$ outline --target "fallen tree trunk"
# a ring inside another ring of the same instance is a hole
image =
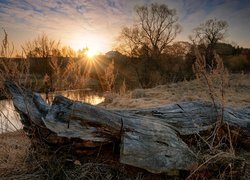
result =
[[[183,102],[176,104],[167,105],[159,108],[131,110],[107,110],[100,107],[94,106],[84,103],[70,100],[62,96],[56,96],[51,106],[44,101],[39,94],[23,89],[12,82],[6,81],[6,86],[12,94],[15,108],[19,113],[26,133],[30,136],[34,143],[44,143],[51,147],[55,146],[59,147],[67,144],[79,154],[90,154],[95,152],[104,145],[108,145],[117,142],[120,144],[120,162],[126,164],[148,170],[153,173],[161,173],[168,172],[175,169],[180,170],[190,170],[193,165],[197,163],[198,158],[195,154],[182,139],[183,137],[208,131],[217,120],[217,112],[210,103],[204,102]],[[239,127],[243,138],[249,146],[250,118],[250,107],[239,109],[225,108],[224,114],[225,120],[231,127]]]

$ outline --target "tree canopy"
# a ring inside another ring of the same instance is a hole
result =
[[[214,52],[217,44],[225,38],[227,33],[228,27],[228,23],[225,21],[214,18],[215,19],[210,19],[206,21],[207,22],[201,24],[193,30],[193,35],[189,37],[193,43],[200,46],[201,47],[203,47],[206,60],[207,64],[207,68],[210,69],[214,67],[212,67],[214,56]]]
[[[120,46],[123,53],[125,52],[127,55],[134,56],[146,55],[151,58],[158,57],[176,37],[179,32],[180,34],[181,28],[178,22],[178,18],[176,15],[176,9],[169,9],[167,5],[154,3],[150,5],[137,6],[135,10],[137,16],[137,20],[132,27],[124,27],[121,32],[119,40]]]
[[[52,56],[59,56],[60,54],[59,45],[60,47],[60,41],[53,40],[49,38],[46,34],[43,34],[39,36],[32,41],[27,42],[26,44],[22,46],[22,48],[27,57],[35,57],[48,58]]]

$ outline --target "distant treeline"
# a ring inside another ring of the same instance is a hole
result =
[[[94,58],[96,59],[90,61],[85,58],[74,57],[74,58],[60,56],[43,58],[39,57],[28,57],[27,59],[29,63],[29,73],[42,80],[46,74],[51,78],[51,81],[55,81],[55,72],[55,68],[59,68],[61,73],[60,78],[64,78],[62,73],[67,70],[69,64],[73,62],[77,64],[80,72],[89,72],[89,77],[91,81],[97,82],[96,87],[105,89],[102,84],[102,79],[109,64],[114,63],[114,69],[112,73],[115,75],[115,81],[113,87],[116,92],[125,80],[128,89],[132,89],[141,87],[142,83],[148,83],[150,87],[160,84],[181,81],[185,79],[188,80],[195,78],[192,68],[195,58],[192,45],[187,42],[179,42],[169,46],[169,53],[164,53],[151,65],[151,61],[147,61],[147,59],[139,58],[132,58],[122,54],[117,51],[110,51],[104,55],[100,55]],[[218,43],[216,47],[216,51],[222,58],[227,69],[232,73],[249,72],[250,70],[250,49],[235,47],[229,44],[222,43]],[[140,74],[151,73],[151,79],[141,79],[146,77],[140,77]],[[13,58],[11,60],[18,62],[24,61],[22,58]],[[57,61],[56,63],[58,67],[53,67],[53,61]],[[147,71],[147,67],[151,67],[149,71]],[[202,52],[202,47],[200,47],[200,48]],[[153,85],[150,85],[151,81]]]
[[[184,80],[190,80],[196,77],[195,76],[192,67],[196,58],[194,52],[194,46],[187,42],[177,42],[170,46],[168,53],[164,53],[159,56],[159,58],[155,60],[154,64],[150,65],[151,61],[147,61],[147,58],[139,57],[141,58],[134,58],[128,57],[123,55],[118,52],[114,52],[107,53],[114,55],[110,57],[115,58],[115,65],[119,73],[119,77],[120,81],[124,78],[130,85],[134,86],[138,85],[138,81],[140,81],[140,77],[138,74],[145,74],[137,71],[146,71],[145,73],[152,73],[152,79],[147,81],[152,81],[152,85],[149,86],[154,86],[158,84],[162,84],[171,82],[175,82]],[[223,60],[225,66],[230,73],[245,73],[250,72],[250,49],[243,48],[239,47],[235,47],[230,44],[222,43],[218,43],[216,47],[215,52],[220,55]],[[155,68],[150,68],[150,71],[147,71],[147,66],[153,67]],[[199,47],[200,51],[202,51],[202,47]],[[136,80],[132,77],[137,77]]]

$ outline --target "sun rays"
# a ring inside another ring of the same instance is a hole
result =
[[[88,49],[86,53],[87,58],[91,59],[95,58],[93,57],[98,55],[98,51],[94,49]]]

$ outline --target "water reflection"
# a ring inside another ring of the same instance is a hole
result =
[[[18,113],[15,110],[13,104],[11,100],[1,100],[0,103],[0,133],[12,131],[23,128],[22,127],[22,125],[20,121],[20,117]],[[73,100],[84,102],[94,105],[96,105],[104,101],[104,98],[101,93],[98,93],[84,90],[73,90],[71,91],[61,91],[49,94],[49,102],[52,102],[53,98],[57,95],[61,95]],[[44,99],[45,99],[45,94],[41,94]]]
[[[15,110],[13,104],[11,100],[1,100],[0,103],[0,133],[12,131],[23,128],[22,127],[22,125],[20,121],[20,117],[18,113]]]
[[[94,105],[96,105],[102,103],[105,99],[102,95],[101,93],[94,92],[87,90],[72,90],[70,91],[59,91],[52,93],[49,94],[49,102],[52,102],[55,96],[60,95],[61,95],[70,99],[87,103]],[[42,94],[42,96],[45,100],[46,99],[46,95],[44,94]]]

